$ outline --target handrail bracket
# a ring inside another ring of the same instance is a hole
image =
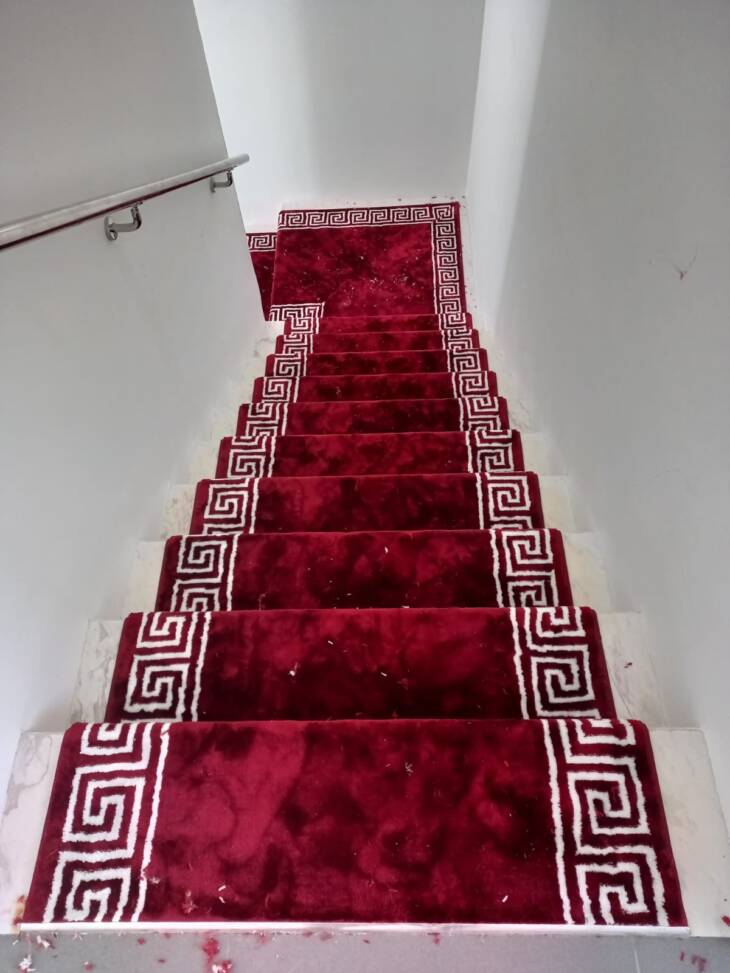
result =
[[[209,183],[211,192],[214,193],[219,188],[230,188],[233,184],[233,179],[232,170],[228,169],[225,173],[225,180],[220,181],[216,181],[215,176],[211,176]]]
[[[37,238],[84,223],[89,220],[103,217],[105,235],[108,240],[115,241],[121,232],[133,232],[141,227],[142,221],[138,207],[144,202],[198,183],[208,182],[211,192],[234,185],[232,170],[250,161],[247,153],[222,159],[191,170],[179,172],[171,176],[121,191],[90,199],[0,225],[0,251]],[[132,216],[129,223],[118,223],[113,221],[115,215],[120,215],[128,210]],[[217,181],[215,177],[224,177]]]
[[[109,216],[106,216],[104,220],[104,228],[107,239],[111,241],[116,241],[118,237],[119,233],[133,232],[139,229],[142,224],[142,218],[139,209],[140,203],[136,203],[128,208],[132,217],[130,222],[124,223],[112,222]]]

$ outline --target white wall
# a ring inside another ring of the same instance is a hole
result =
[[[264,325],[235,195],[199,185],[143,204],[143,229],[110,244],[97,221],[0,253],[0,522],[0,789],[4,784],[20,728],[60,729],[65,725],[86,619],[119,612],[119,586],[134,538],[143,533],[158,510],[159,495],[215,400],[222,381],[235,366],[253,332]],[[174,173],[226,155],[192,3],[175,0],[70,0],[56,4],[10,0],[3,5],[0,51],[1,129],[5,132],[0,193],[0,222]]]
[[[250,151],[253,160],[246,177],[254,198],[241,199],[246,225],[271,228],[282,205],[336,205],[345,201],[381,202],[403,196],[414,198],[464,194],[478,62],[483,0],[368,0],[194,0],[229,151]]]
[[[516,74],[502,85],[523,92],[520,120],[499,118],[489,91],[480,90],[468,189],[479,297],[563,456],[609,545],[613,574],[631,605],[645,610],[656,632],[658,661],[673,724],[698,724],[706,730],[727,815],[730,810],[730,712],[729,589],[730,413],[730,230],[730,5],[724,0],[552,0],[539,61],[545,4],[537,0],[487,0],[486,24],[510,17],[517,58],[503,58],[502,69]],[[516,208],[510,200],[500,212],[500,232],[493,232],[491,199],[507,159],[520,171]]]
[[[519,196],[523,167],[550,4],[550,0],[486,0],[485,4],[480,63],[468,176],[468,197],[472,246],[479,260],[475,283],[477,288],[483,325],[492,328],[497,315]]]

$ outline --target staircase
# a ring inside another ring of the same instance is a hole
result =
[[[70,928],[224,928],[323,924],[472,924],[480,929],[620,927],[628,932],[687,928],[649,732],[641,722],[619,720],[595,605],[581,605],[573,541],[563,536],[539,476],[530,471],[528,442],[510,424],[510,412],[466,305],[457,203],[344,210],[284,211],[276,234],[251,235],[251,251],[276,343],[231,436],[222,439],[215,469],[195,487],[187,533],[166,539],[154,611],[132,613],[124,620],[103,724],[74,724],[64,737],[23,925],[28,932]]]

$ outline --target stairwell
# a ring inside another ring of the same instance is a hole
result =
[[[140,543],[123,621],[95,622],[89,628],[71,727],[63,739],[26,739],[44,768],[35,791],[20,786],[25,847],[17,849],[13,882],[33,881],[16,917],[32,958],[74,930],[196,934],[209,970],[223,970],[251,947],[209,936],[252,936],[287,953],[296,934],[347,949],[377,941],[388,957],[423,940],[449,948],[440,958],[463,968],[505,944],[500,934],[567,936],[621,932],[615,954],[662,935],[714,935],[724,867],[715,854],[726,838],[700,733],[667,730],[639,615],[616,612],[596,542],[573,509],[567,479],[556,471],[538,426],[511,392],[501,356],[486,347],[468,309],[458,203],[282,212],[277,233],[249,235],[250,246],[272,332],[269,355],[250,358],[242,384],[250,400],[221,420],[222,440],[203,444],[190,469],[199,482],[170,490],[159,541]],[[702,821],[703,840],[693,835],[692,819]]]

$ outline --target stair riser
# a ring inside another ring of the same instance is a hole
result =
[[[586,608],[552,614],[544,610],[468,609],[395,610],[244,612],[189,616],[173,645],[162,656],[150,642],[150,631],[162,631],[170,620],[177,623],[181,616],[130,616],[124,624],[106,719],[110,721],[150,719],[218,720],[447,718],[492,719],[556,716],[590,717],[615,715],[596,615]],[[167,673],[176,687],[172,694],[159,692]],[[557,672],[565,674],[567,690],[555,693]],[[181,669],[180,647],[184,644],[191,646]]]

